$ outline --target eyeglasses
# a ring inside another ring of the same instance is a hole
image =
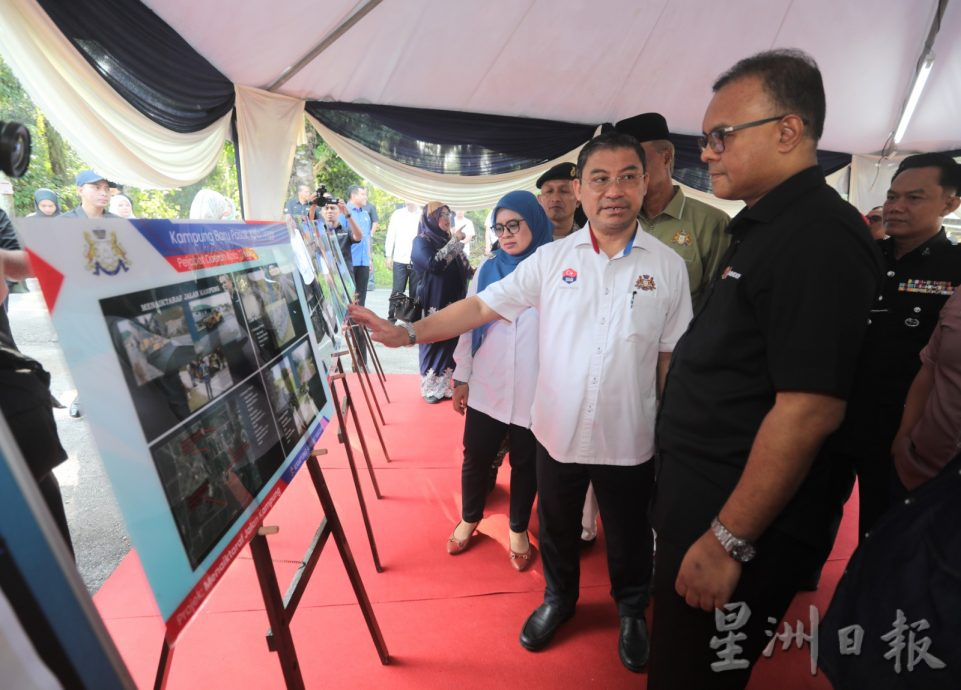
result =
[[[787,115],[780,115],[742,124],[722,127],[717,128],[707,133],[702,136],[698,137],[698,146],[702,152],[709,147],[713,152],[719,154],[724,152],[725,148],[724,140],[727,135],[741,130],[755,127],[783,119]]]
[[[588,185],[594,192],[603,192],[615,184],[628,188],[636,188],[641,184],[642,174],[638,173],[629,173],[624,175],[612,177],[604,175],[593,176],[588,179]]]
[[[868,215],[867,218],[868,222],[872,224],[880,222],[882,222],[883,219],[881,215],[873,214],[875,215]]]
[[[495,236],[500,237],[506,233],[510,235],[516,235],[519,231],[522,222],[526,222],[522,219],[512,219],[503,224],[494,224],[493,229]]]

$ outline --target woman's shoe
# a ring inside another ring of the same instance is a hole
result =
[[[462,523],[458,523],[451,535],[447,543],[447,552],[451,555],[456,555],[461,553],[467,549],[473,535],[477,528],[476,525],[469,535],[465,539],[460,540],[455,537],[456,529]]]
[[[528,550],[524,553],[518,553],[510,549],[510,561],[515,570],[522,572],[530,567],[534,553],[533,546],[529,545]]]

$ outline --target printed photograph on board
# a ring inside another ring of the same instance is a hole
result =
[[[278,356],[287,344],[306,334],[306,323],[297,292],[293,276],[293,268],[271,264],[266,266],[232,274],[232,280],[243,307],[248,329],[254,343],[254,350],[260,365],[266,364]]]
[[[308,340],[306,338],[287,352],[276,364],[264,372],[264,378],[285,452],[290,453],[307,430],[326,403],[326,398],[318,369]]]
[[[204,278],[101,300],[100,305],[146,439],[150,442],[226,392],[258,368],[242,311],[218,278]]]
[[[151,454],[191,566],[195,569],[282,464],[285,456],[260,377],[254,376],[151,448]]]

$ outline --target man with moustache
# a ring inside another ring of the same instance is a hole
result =
[[[805,575],[815,566],[825,543],[829,541],[834,506],[843,501],[843,485],[819,451],[824,439],[840,425],[851,389],[870,310],[879,286],[880,257],[859,213],[826,184],[815,154],[826,116],[823,83],[815,61],[800,51],[774,50],[743,59],[718,79],[703,121],[702,153],[717,197],[743,200],[748,206],[730,222],[732,242],[724,258],[721,276],[674,352],[657,422],[657,484],[653,511],[657,542],[650,688],[742,688],[748,683],[752,665],[771,638],[765,634],[782,617]],[[726,663],[723,654],[726,636],[734,636],[736,663]]]
[[[575,213],[578,203],[573,190],[573,181],[576,177],[576,164],[568,162],[564,162],[551,167],[536,180],[536,186],[539,191],[538,198],[539,202],[554,225],[554,240],[560,239],[569,235],[580,228],[575,219]]]
[[[498,318],[514,319],[530,306],[539,310],[539,365],[531,429],[538,441],[537,470],[541,554],[546,582],[544,601],[526,620],[519,639],[523,647],[535,652],[548,645],[558,628],[574,615],[579,592],[579,542],[581,510],[588,484],[592,482],[606,530],[611,592],[620,615],[619,658],[630,671],[640,672],[648,659],[648,638],[644,615],[649,600],[653,539],[646,512],[653,483],[653,433],[656,399],[675,343],[687,326],[691,313],[687,276],[683,261],[667,247],[640,229],[637,220],[645,191],[644,152],[634,137],[613,131],[594,138],[580,152],[573,189],[588,218],[589,224],[566,238],[543,246],[509,275],[476,294],[412,324],[394,325],[353,304],[349,310],[356,322],[371,327],[373,339],[393,347],[448,339]]]

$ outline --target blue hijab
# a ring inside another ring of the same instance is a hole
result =
[[[493,210],[492,217],[495,223],[498,212],[502,209],[508,209],[521,215],[532,233],[532,242],[521,254],[511,255],[502,250],[497,250],[487,262],[480,268],[477,284],[477,292],[509,275],[521,262],[533,254],[540,247],[552,241],[553,225],[535,196],[527,191],[518,190],[510,192],[501,198]],[[472,354],[476,353],[483,341],[490,323],[472,330]]]

